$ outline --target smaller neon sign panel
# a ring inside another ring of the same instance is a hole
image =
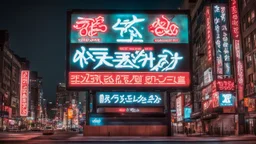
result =
[[[103,118],[99,117],[90,117],[89,120],[89,125],[92,126],[100,126],[104,125]]]
[[[100,106],[123,106],[127,105],[136,106],[162,106],[163,104],[163,99],[161,95],[161,93],[157,92],[98,92],[96,93],[97,101],[97,105]]]
[[[20,116],[28,116],[28,110],[29,94],[29,77],[30,71],[26,70],[22,70],[21,72],[20,91]]]
[[[185,107],[184,110],[184,119],[189,119],[191,117],[192,109],[189,107]]]
[[[233,79],[229,79],[231,80],[217,80],[217,90],[220,91],[234,91],[235,89],[235,84]]]
[[[159,73],[137,72],[84,72],[69,72],[69,86],[72,87],[88,87],[92,88],[96,86],[101,87],[134,87],[138,86],[145,87],[153,87],[157,86],[158,87],[188,87],[190,84],[190,76],[189,72],[177,72]]]
[[[219,106],[223,107],[228,106],[234,106],[234,97],[232,93],[219,93]]]

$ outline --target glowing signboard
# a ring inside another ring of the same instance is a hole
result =
[[[184,14],[156,14],[138,13],[130,14],[126,13],[122,14],[114,13],[103,14],[81,13],[73,13],[71,16],[71,32],[70,39],[71,43],[188,43],[188,16]]]
[[[217,90],[220,91],[234,91],[235,89],[235,84],[233,79],[225,80],[227,79],[223,80],[217,80]]]
[[[226,5],[222,4],[216,4],[214,5],[213,6],[213,14],[214,26],[214,30],[215,36],[214,34],[215,41],[216,55],[216,59],[217,65],[216,63],[217,71],[217,78],[219,79],[223,79],[223,76],[230,76],[231,74],[231,57],[230,42],[230,38],[229,36],[230,34],[228,26],[228,18],[227,20],[228,14],[228,10]]]
[[[231,35],[233,39],[233,42],[235,54],[235,59],[236,69],[235,67],[236,72],[237,86],[238,92],[238,96],[239,100],[243,100],[244,94],[244,68],[243,64],[242,51],[240,39],[240,34],[239,15],[238,4],[238,0],[230,0],[230,17],[231,23],[230,21],[232,33]]]
[[[189,107],[185,107],[184,110],[184,119],[189,119],[191,117],[192,109]]]
[[[89,125],[92,126],[99,126],[104,125],[103,118],[99,117],[90,117],[89,120]]]
[[[20,83],[20,116],[28,116],[28,110],[29,94],[29,79],[30,71],[26,70],[22,70],[21,72]]]
[[[234,97],[232,93],[219,93],[219,104],[221,107],[230,106],[234,106]]]
[[[207,50],[207,54],[208,60],[211,64],[212,63],[213,47],[213,40],[212,35],[213,37],[212,30],[212,25],[211,21],[212,19],[212,15],[210,6],[206,6],[205,12],[206,28],[206,34]]]
[[[96,93],[97,105],[100,106],[123,106],[127,105],[138,106],[162,106],[163,104],[163,99],[160,93],[158,92],[98,92]]]
[[[190,55],[189,34],[189,16],[187,12],[183,11],[179,13],[170,11],[163,13],[159,11],[127,11],[123,12],[111,11],[85,11],[68,11],[67,62],[67,89],[99,89],[107,87],[109,88],[138,87],[142,88],[157,87],[160,89],[166,89],[171,87],[190,88],[190,76],[191,67],[190,63],[191,59]]]
[[[70,70],[75,72],[69,72],[69,86],[74,87],[81,87],[86,86],[91,87],[97,85],[101,86],[118,87],[124,86],[129,87],[137,85],[137,86],[141,85],[145,87],[159,86],[170,87],[178,87],[185,86],[185,87],[190,85],[189,65],[187,64],[189,53],[181,50],[181,46],[174,46],[170,48],[166,45],[156,46],[139,46],[141,45],[126,46],[104,45],[94,46],[88,45],[88,47],[83,46],[79,45],[74,45],[70,51]]]
[[[183,94],[179,96],[176,98],[176,112],[177,120],[178,122],[183,120],[183,114],[184,100],[184,95]]]

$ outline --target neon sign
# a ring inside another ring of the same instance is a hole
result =
[[[138,87],[144,88],[157,87],[165,89],[169,87],[184,87],[188,88],[190,85],[190,62],[189,33],[189,17],[187,12],[175,13],[169,11],[165,13],[145,11],[118,12],[114,11],[99,11],[95,12],[89,11],[68,11],[68,21],[67,58],[67,89],[85,88],[92,89],[100,89],[105,87],[114,88],[131,87],[129,88]]]
[[[213,46],[212,31],[212,26],[211,21],[212,19],[210,6],[206,6],[205,15],[206,19],[205,17],[206,23],[206,34],[207,50],[207,54],[208,60],[211,64],[212,62],[212,56]]]
[[[223,75],[230,76],[231,74],[231,52],[229,42],[230,41],[228,25],[227,18],[227,7],[224,5],[213,5],[214,24],[215,38],[216,55],[217,67],[217,78],[219,79],[223,79]]]
[[[243,100],[244,94],[244,69],[242,56],[242,52],[240,38],[239,18],[238,5],[238,1],[236,0],[230,0],[230,11],[231,15],[230,18],[231,22],[231,27],[232,33],[231,35],[233,39],[234,43],[235,56],[236,70],[237,85],[238,91],[238,96],[239,100]]]
[[[179,95],[176,99],[176,110],[177,120],[178,122],[183,120],[183,114],[184,100],[184,95],[182,94],[183,95]]]
[[[143,42],[143,37],[141,33],[139,31],[134,25],[134,24],[139,23],[145,21],[145,19],[143,18],[138,18],[134,15],[132,15],[133,20],[126,19],[122,21],[120,18],[118,18],[116,23],[112,26],[112,29],[116,31],[120,31],[120,37],[121,35],[122,39],[117,39],[117,42],[125,42],[123,43],[129,42],[127,43],[136,42]],[[126,34],[127,36],[127,38],[123,38],[125,37]]]
[[[184,110],[184,119],[187,119],[191,117],[192,109],[189,107],[185,107]]]
[[[20,88],[20,116],[28,116],[28,110],[29,94],[29,77],[30,71],[26,70],[22,70],[21,73],[21,79],[20,83],[21,81]]]
[[[233,79],[229,79],[231,80],[217,80],[217,90],[220,91],[234,91],[235,89],[235,84]]]
[[[99,126],[104,125],[103,118],[95,117],[90,117],[89,120],[89,125],[94,126]]]
[[[165,15],[163,15],[159,18],[156,18],[156,21],[154,22],[150,25],[149,26],[149,31],[155,35],[155,36],[160,37],[165,36],[174,37],[178,35],[179,31],[179,27],[174,23],[169,20],[168,19]]]
[[[100,106],[104,106],[108,105],[115,106],[133,105],[142,106],[156,106],[163,105],[163,99],[160,93],[158,92],[98,92],[96,93],[97,99],[97,105]]]
[[[80,47],[81,50],[77,49],[73,57],[73,63],[79,63],[80,67],[80,68],[85,69],[87,64],[88,65],[90,64],[90,62],[94,63],[98,63],[93,67],[93,70],[97,70],[100,67],[111,67],[117,69],[139,69],[144,68],[148,63],[149,65],[148,70],[151,71],[167,71],[174,70],[176,67],[179,61],[183,60],[183,56],[179,56],[179,52],[173,52],[169,49],[162,49],[162,53],[158,54],[155,58],[152,51],[145,51],[145,49],[137,50],[133,52],[129,51],[116,51],[114,52],[114,56],[110,56],[109,53],[109,48],[105,47],[92,47],[86,48],[83,46]],[[157,61],[155,65],[153,65],[153,61]]]
[[[135,86],[148,87],[188,87],[190,84],[190,76],[189,72],[172,72],[164,73],[136,72],[103,72],[69,72],[69,86],[72,87],[80,87],[95,88],[96,86],[101,87],[137,87]]]
[[[229,93],[219,93],[219,105],[222,107],[229,106],[233,106],[234,104],[234,98],[233,94]]]
[[[136,13],[120,13],[96,14],[98,13],[93,14],[91,13],[77,13],[71,14],[71,26],[70,39],[71,43],[152,43],[188,43],[188,16],[185,14],[158,14]]]

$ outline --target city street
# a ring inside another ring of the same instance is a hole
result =
[[[82,134],[78,134],[74,132],[57,132],[53,135],[44,135],[43,136],[41,132],[20,132],[16,133],[1,133],[0,136],[0,144],[5,143],[11,144],[16,143],[22,143],[22,144],[26,143],[30,144],[47,143],[77,143],[75,144],[84,143],[125,143],[137,143],[138,141],[141,143],[152,143],[156,144],[169,143],[183,143],[188,142],[192,144],[194,143],[198,143],[199,142],[203,144],[206,143],[212,143],[212,144],[224,142],[228,144],[237,144],[235,143],[244,144],[252,144],[256,143],[256,136],[251,135],[235,137],[236,136],[222,137],[201,137],[197,136],[193,137],[185,137],[182,135],[170,137],[115,137],[83,137]]]

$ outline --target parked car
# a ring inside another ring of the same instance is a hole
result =
[[[46,126],[43,131],[43,135],[52,134],[54,134],[54,130],[52,126]]]

